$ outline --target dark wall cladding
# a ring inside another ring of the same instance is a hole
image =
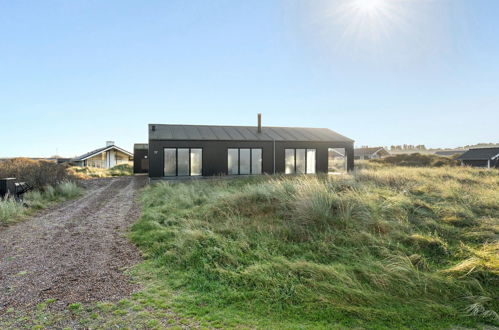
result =
[[[463,160],[464,165],[476,167],[488,167],[488,163],[487,160]],[[490,166],[493,167],[499,168],[499,161],[495,160],[493,160],[490,162]]]
[[[148,173],[149,167],[148,149],[140,148],[135,148],[134,151],[134,173]]]
[[[197,141],[191,140],[187,141],[171,140],[149,140],[149,177],[163,177],[164,155],[164,148],[202,148],[202,176],[226,175],[228,170],[227,153],[229,148],[262,148],[262,169],[263,173],[271,174],[274,173],[274,142],[270,141],[211,141],[201,140]],[[309,142],[287,141],[275,141],[275,173],[284,173],[285,169],[285,148],[295,148],[316,149],[316,172],[328,172],[328,148],[346,148],[348,162],[347,166],[348,170],[352,170],[354,166],[353,149],[353,142]]]

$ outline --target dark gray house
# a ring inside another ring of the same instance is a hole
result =
[[[499,147],[494,147],[492,148],[481,148],[471,149],[466,152],[457,158],[461,163],[464,166],[482,167],[489,168],[499,168]]]
[[[260,116],[257,126],[221,126],[149,124],[149,177],[154,178],[185,176],[240,175],[284,173],[289,174],[303,174],[310,173],[352,170],[354,166],[353,149],[354,141],[331,130],[326,128],[262,127]],[[333,148],[342,152],[330,152]]]

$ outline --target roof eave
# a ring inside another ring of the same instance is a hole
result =
[[[331,140],[289,140],[281,139],[283,140],[271,139],[246,140],[234,139],[230,139],[225,140],[217,139],[172,139],[154,138],[150,138],[149,141],[206,141],[229,142],[271,142],[311,142],[315,143],[324,142],[331,142],[336,143],[334,142],[347,143],[354,143],[355,141],[350,139],[346,140],[339,140],[335,141]]]
[[[106,148],[104,149],[82,158],[75,158],[74,161],[83,161],[90,158],[94,157],[94,156],[102,153],[107,151],[111,149],[116,149],[126,154],[131,157],[133,157],[133,154],[125,150],[114,145],[113,145]]]

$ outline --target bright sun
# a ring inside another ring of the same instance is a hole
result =
[[[355,0],[353,4],[354,7],[358,10],[364,12],[368,14],[373,14],[381,10],[385,7],[386,3],[386,0]]]

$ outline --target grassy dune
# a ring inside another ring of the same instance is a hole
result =
[[[73,166],[68,168],[68,173],[79,179],[103,178],[110,177],[125,176],[129,176],[133,175],[133,166],[126,164],[117,165],[109,169],[88,167],[83,167]]]
[[[155,279],[172,290],[175,310],[200,320],[210,320],[226,326],[241,324],[260,327],[308,328],[357,326],[364,327],[435,327],[498,325],[499,271],[499,172],[455,167],[427,168],[380,167],[360,170],[353,175],[334,176],[258,177],[234,180],[211,180],[176,184],[162,183],[147,188],[143,195],[143,217],[133,226],[132,237],[146,255],[148,267],[157,274]]]

